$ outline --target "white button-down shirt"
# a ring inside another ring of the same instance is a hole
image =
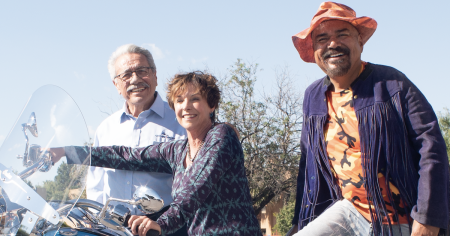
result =
[[[168,103],[163,101],[158,93],[154,102],[150,109],[144,111],[136,118],[129,113],[125,102],[122,109],[105,119],[98,128],[95,135],[94,146],[107,146],[118,145],[134,147],[143,147],[168,141],[186,138],[186,132],[184,128],[180,126],[176,119],[174,111],[169,107]],[[86,188],[87,198],[104,204],[109,197],[124,199],[131,199],[134,192],[138,186],[146,186],[151,188],[157,192],[164,201],[164,206],[168,205],[173,201],[171,195],[172,183],[173,179],[172,175],[164,173],[153,173],[134,171],[128,171],[97,167],[90,167],[88,174],[87,186]],[[122,204],[126,205],[131,209],[133,214],[142,214],[140,211],[129,205],[122,203],[110,203],[113,204]]]

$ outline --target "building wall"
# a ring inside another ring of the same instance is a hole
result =
[[[258,219],[260,223],[261,230],[267,232],[263,235],[270,236],[281,236],[276,232],[272,232],[272,228],[275,226],[276,222],[276,218],[273,213],[278,213],[283,206],[283,198],[281,197],[278,201],[273,203],[269,203],[265,208],[265,212],[264,214],[264,210],[258,215]]]

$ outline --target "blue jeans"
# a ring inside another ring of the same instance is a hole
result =
[[[351,236],[371,236],[373,235],[371,223],[364,218],[357,210],[351,202],[346,199],[344,199],[337,202],[332,206],[326,210],[317,218],[311,222],[300,231],[293,236],[317,236],[321,235],[326,236],[336,236],[340,235]],[[408,224],[401,224],[399,225],[392,225],[393,233],[394,236],[398,236],[403,235],[403,236],[410,235]]]

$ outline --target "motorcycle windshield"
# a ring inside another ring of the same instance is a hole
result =
[[[35,233],[55,232],[63,223],[75,203],[82,195],[85,187],[88,167],[90,163],[89,157],[83,165],[68,165],[66,161],[52,162],[50,156],[46,150],[55,147],[91,145],[91,141],[84,119],[77,105],[69,95],[59,87],[48,85],[40,88],[33,93],[8,136],[4,141],[0,149],[0,186],[1,190],[0,203],[0,235],[27,235]]]

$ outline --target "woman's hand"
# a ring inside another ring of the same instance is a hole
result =
[[[60,148],[52,148],[48,149],[49,152],[51,156],[51,159],[53,163],[57,163],[64,155],[65,157],[65,149],[62,147],[58,147]]]
[[[141,236],[145,236],[148,231],[148,230],[152,229],[158,231],[160,235],[161,233],[161,229],[159,225],[154,221],[153,221],[146,216],[142,216],[132,215],[129,220],[128,224],[131,228],[131,230],[132,234]]]

